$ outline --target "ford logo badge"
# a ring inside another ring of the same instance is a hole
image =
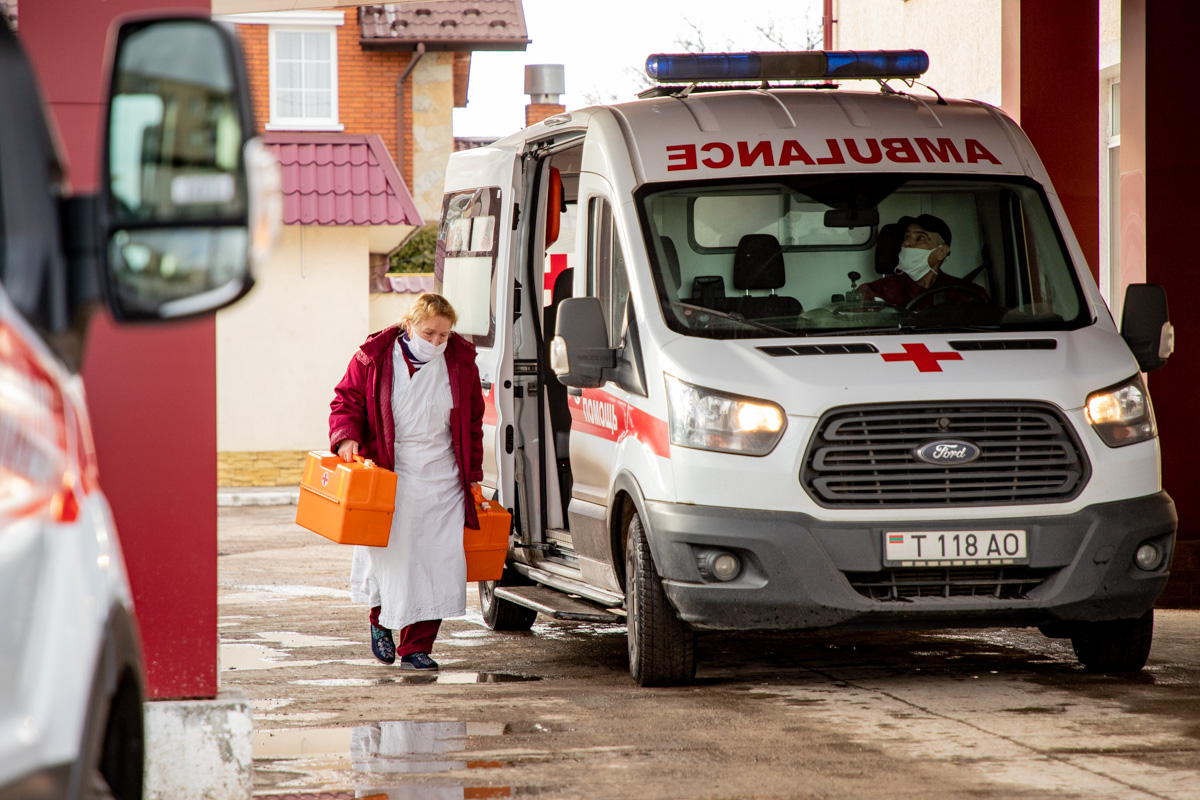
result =
[[[944,466],[956,466],[966,464],[976,460],[981,456],[981,450],[977,445],[961,440],[937,440],[925,444],[912,451],[915,458],[925,463]]]

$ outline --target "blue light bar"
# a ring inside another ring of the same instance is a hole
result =
[[[646,72],[653,79],[659,81],[696,81],[713,82],[728,81],[805,80],[835,78],[852,79],[917,78],[929,68],[928,54],[920,50],[899,51],[819,51],[692,54],[655,54],[647,58]]]

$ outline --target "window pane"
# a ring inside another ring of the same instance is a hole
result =
[[[294,90],[280,90],[276,92],[276,112],[279,117],[286,118],[297,118],[303,116],[303,111],[302,96],[301,92]]]
[[[332,117],[331,94],[327,91],[311,91],[306,94],[306,105],[304,117],[312,119],[327,119]]]
[[[277,59],[295,60],[302,58],[302,41],[301,34],[296,32],[281,31],[277,32],[275,41],[276,45],[275,53]]]
[[[456,330],[470,339],[477,347],[491,348],[495,341],[497,294],[496,273],[497,239],[494,232],[501,196],[498,188],[480,188],[445,195],[435,254],[435,291],[439,291],[451,301],[459,315]]]
[[[330,89],[331,79],[330,69],[328,64],[320,63],[307,63],[304,68],[305,84],[306,88],[313,90],[321,90],[326,92]]]
[[[276,72],[276,87],[281,90],[298,89],[302,88],[302,68],[301,64],[294,62],[282,62],[278,64]]]
[[[309,61],[318,61],[329,62],[331,53],[331,36],[324,32],[310,32],[304,34],[304,58]]]
[[[612,281],[610,315],[609,316],[610,346],[615,347],[620,346],[625,331],[626,307],[630,291],[624,256],[619,240],[616,235],[616,230],[612,229]]]

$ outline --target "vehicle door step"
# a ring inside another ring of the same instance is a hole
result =
[[[524,607],[533,609],[554,619],[569,621],[608,623],[619,623],[623,621],[623,617],[579,599],[573,598],[554,590],[541,586],[517,586],[513,587],[497,587],[493,590],[494,596]]]

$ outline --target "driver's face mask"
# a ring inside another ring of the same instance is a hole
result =
[[[931,250],[908,247],[903,247],[900,252],[898,265],[898,269],[904,272],[914,281],[918,281],[932,271],[928,263]]]

